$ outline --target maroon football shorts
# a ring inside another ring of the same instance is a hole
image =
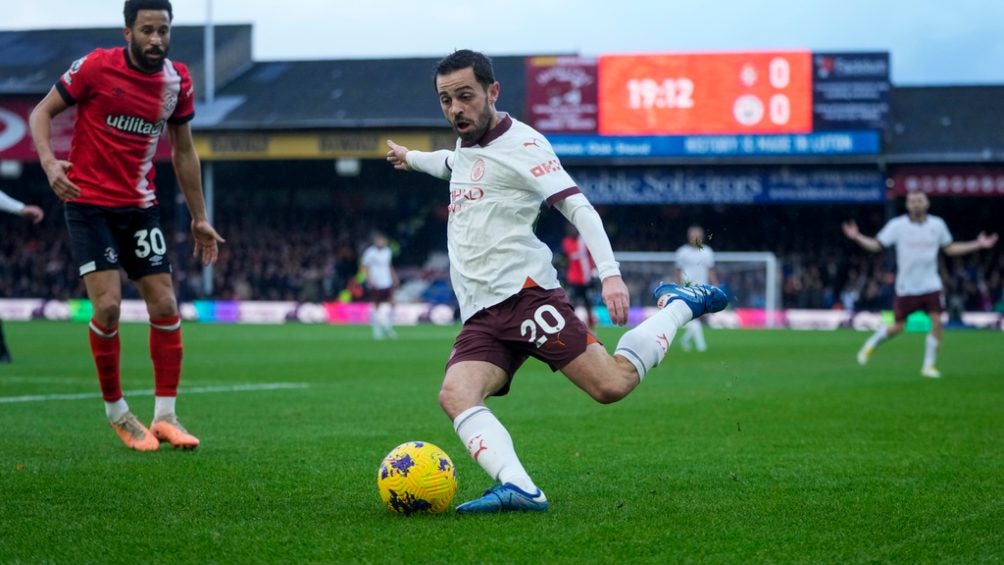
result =
[[[924,311],[930,314],[941,314],[944,309],[944,297],[942,291],[936,291],[927,294],[907,296],[895,296],[894,301],[894,317],[897,322],[905,321],[910,314],[916,311]]]
[[[373,303],[377,304],[389,302],[392,302],[393,292],[393,287],[383,288],[384,289],[370,288],[370,298]]]
[[[558,371],[584,352],[589,344],[600,342],[577,316],[564,291],[560,288],[549,290],[534,286],[523,290],[500,303],[480,311],[466,321],[455,341],[446,369],[461,361],[482,361],[491,363],[505,370],[510,380],[495,396],[502,396],[508,393],[513,375],[529,356],[545,362],[553,371]]]

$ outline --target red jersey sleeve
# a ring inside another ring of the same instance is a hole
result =
[[[100,65],[101,53],[95,50],[72,63],[69,69],[62,74],[56,84],[57,90],[68,105],[74,105],[79,101],[88,97],[94,81],[94,76],[98,74]]]

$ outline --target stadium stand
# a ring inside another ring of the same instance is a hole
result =
[[[398,251],[399,273],[416,284],[408,288],[409,297],[440,290],[446,273],[443,257],[447,196],[442,184],[421,175],[396,175],[378,156],[386,135],[413,135],[431,148],[452,143],[431,90],[434,58],[314,61],[252,61],[250,25],[216,26],[216,100],[198,107],[194,126],[204,161],[215,164],[215,225],[228,240],[213,274],[213,294],[203,292],[201,269],[189,262],[186,222],[168,162],[157,165],[165,227],[173,228],[172,260],[182,301],[200,298],[319,301],[358,296],[354,281],[358,249],[371,229],[389,233]],[[713,247],[722,251],[769,250],[781,257],[784,307],[880,310],[891,304],[892,263],[888,256],[861,254],[840,237],[839,222],[854,216],[869,234],[900,209],[898,182],[926,166],[933,174],[1004,178],[1004,86],[892,87],[889,125],[880,154],[852,160],[887,177],[889,200],[875,203],[628,205],[599,205],[616,249],[638,251],[675,249],[681,242],[687,225],[695,221],[707,227]],[[0,187],[14,197],[45,206],[48,218],[38,227],[0,216],[0,297],[75,298],[85,294],[71,267],[61,210],[32,156],[0,149],[0,159],[18,163],[0,179]],[[16,114],[42,97],[73,59],[98,46],[121,45],[119,29],[0,31],[0,110]],[[949,310],[1004,310],[1004,253],[998,248],[945,262]],[[932,213],[944,216],[959,239],[971,239],[980,228],[999,231],[1004,196],[958,191],[932,192]],[[500,108],[522,118],[527,86],[523,56],[495,56],[495,69],[504,87]],[[171,57],[189,64],[201,92],[203,28],[177,26]],[[283,134],[317,143],[308,155],[271,154]],[[542,238],[556,247],[563,230],[556,212],[545,211],[538,226]],[[361,160],[355,173],[337,173],[332,162],[340,158]],[[798,161],[801,167],[844,165],[848,162],[823,157]],[[572,164],[580,167],[601,166],[629,170],[632,165],[593,159]],[[704,160],[706,166],[729,167],[749,161]],[[665,167],[695,164],[667,159],[655,165]]]

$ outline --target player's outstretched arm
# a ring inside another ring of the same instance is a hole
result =
[[[978,250],[991,248],[998,242],[998,234],[994,233],[989,235],[985,232],[980,232],[977,238],[973,240],[965,242],[954,242],[944,247],[945,254],[951,256],[957,256],[967,254]]]
[[[602,282],[601,296],[610,313],[611,321],[617,325],[623,325],[627,323],[629,304],[629,292],[621,276],[618,263],[615,259],[612,248],[601,219],[586,197],[580,193],[560,200],[554,204],[561,214],[575,226],[583,239],[590,254],[595,261],[599,277]]]
[[[880,252],[883,248],[880,242],[876,239],[862,234],[854,220],[850,220],[842,224],[842,229],[845,236],[866,250],[872,252]]]
[[[449,179],[452,173],[451,160],[453,155],[453,151],[443,150],[428,152],[411,150],[388,139],[387,144],[389,148],[386,159],[395,169],[405,171],[415,171],[424,172],[432,176],[445,180]]]
[[[407,161],[406,157],[409,150],[407,147],[398,144],[393,141],[388,139],[386,142],[389,149],[387,153],[386,160],[397,170],[408,171],[412,170]]]
[[[80,189],[69,180],[66,173],[73,166],[69,161],[57,159],[51,147],[51,124],[53,118],[68,108],[67,104],[54,86],[43,99],[32,111],[29,117],[29,127],[40,163],[47,176],[48,182],[54,193],[63,201],[75,200],[80,194]]]
[[[193,256],[201,259],[204,265],[212,264],[218,259],[218,244],[225,242],[208,221],[201,178],[200,161],[194,147],[190,124],[170,124],[168,129],[172,147],[172,160],[180,187],[192,219],[191,226],[194,242]]]

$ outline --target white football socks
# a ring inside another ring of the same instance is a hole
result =
[[[928,334],[925,339],[925,344],[924,367],[934,367],[936,362],[940,341],[931,334]]]
[[[172,396],[155,396],[155,402],[154,421],[163,420],[169,420],[175,417],[175,413],[176,397]]]
[[[378,309],[379,314],[379,318],[378,322],[387,336],[394,337],[395,333],[393,326],[393,305],[388,302],[380,305]]]
[[[623,335],[616,347],[615,354],[624,357],[634,365],[639,375],[639,379],[643,379],[648,371],[659,364],[665,356],[677,330],[693,318],[693,313],[683,300],[674,300],[643,322]]]
[[[683,325],[684,335],[682,339],[686,339],[693,343],[697,351],[702,352],[706,351],[707,348],[703,330],[703,323],[699,320],[693,320]]]
[[[486,406],[475,406],[464,411],[454,419],[454,429],[472,457],[493,479],[503,483],[511,483],[528,493],[534,493],[540,491],[523,467],[516,454],[511,436],[502,424]],[[541,491],[540,500],[546,499]]]
[[[875,332],[866,342],[866,346],[873,349],[879,344],[886,339],[887,335],[887,327],[883,325],[880,329]]]
[[[114,422],[118,420],[127,413],[130,411],[124,398],[121,398],[114,402],[105,402],[105,410],[107,418],[110,422]]]

